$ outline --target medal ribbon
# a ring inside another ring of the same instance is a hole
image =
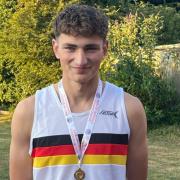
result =
[[[61,82],[59,84],[59,93],[61,101],[63,108],[63,110],[70,135],[74,149],[79,161],[78,162],[79,166],[81,166],[82,160],[85,152],[88,146],[89,142],[92,132],[96,119],[96,117],[98,113],[100,103],[100,99],[102,92],[102,82],[99,78],[98,85],[93,102],[88,119],[86,125],[82,140],[81,144],[80,144],[77,131],[75,127],[72,114],[70,108],[68,100],[64,89],[63,86],[62,79]]]

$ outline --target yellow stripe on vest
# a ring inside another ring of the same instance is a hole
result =
[[[51,156],[41,157],[37,157],[33,159],[33,167],[38,168],[49,166],[61,165],[65,165],[76,164],[78,163],[76,155],[61,155],[59,156]],[[109,164],[124,165],[126,164],[127,156],[125,155],[85,155],[83,159],[83,164]]]

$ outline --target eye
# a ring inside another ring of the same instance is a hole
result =
[[[89,51],[95,51],[99,49],[96,47],[88,47],[84,50]]]
[[[67,46],[69,47],[64,47],[65,50],[66,48],[66,50],[71,52],[75,51],[76,48],[75,47]]]

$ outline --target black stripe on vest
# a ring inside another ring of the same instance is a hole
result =
[[[122,144],[127,145],[128,143],[128,134],[117,134],[99,133],[93,133],[91,136],[89,144]],[[40,147],[58,146],[59,145],[72,145],[72,141],[71,140],[70,135],[53,135],[55,136],[50,136],[35,138],[33,140],[33,148]],[[79,138],[80,142],[81,142],[83,134],[78,134]]]

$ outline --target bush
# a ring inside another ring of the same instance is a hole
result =
[[[178,119],[180,115],[180,109],[178,109],[180,102],[177,97],[174,86],[174,84],[167,79],[163,79],[160,74],[157,73],[156,60],[154,57],[154,48],[156,44],[156,35],[161,28],[161,18],[156,15],[152,15],[148,18],[137,13],[134,15],[130,14],[126,17],[120,22],[111,22],[110,29],[109,37],[110,45],[110,51],[108,56],[105,60],[101,67],[101,74],[104,80],[108,80],[114,83],[119,86],[123,87],[128,92],[134,95],[139,97],[144,104],[148,119],[149,125],[164,123],[169,123],[169,124],[180,121]]]
[[[110,18],[110,31],[108,36],[110,47],[108,57],[102,62],[100,71],[102,79],[110,81],[123,88],[128,92],[139,97],[144,104],[148,119],[149,124],[170,123],[178,122],[180,115],[180,104],[175,92],[172,82],[167,81],[160,76],[156,71],[156,59],[154,59],[154,48],[157,42],[157,34],[163,29],[162,25],[163,20],[158,13],[149,15],[145,15],[141,11],[144,7],[135,7],[133,12],[124,17],[119,15],[125,14],[132,9],[124,0],[117,7],[117,1],[113,1],[112,5],[110,1],[106,1],[106,5],[100,1],[96,1],[97,7],[103,7],[103,9]],[[59,80],[61,73],[58,62],[54,57],[51,46],[51,35],[53,19],[58,11],[60,11],[69,4],[80,2],[88,2],[84,0],[82,1],[77,0],[65,1],[27,1],[22,0],[17,2],[10,1],[1,1],[6,5],[9,3],[11,10],[7,11],[8,16],[3,15],[3,19],[0,22],[4,22],[0,32],[0,105],[7,108],[13,107],[22,99],[32,94],[38,89]],[[5,9],[0,3],[0,10],[5,13]],[[91,4],[95,1],[87,1]],[[126,9],[122,10],[126,5]]]

